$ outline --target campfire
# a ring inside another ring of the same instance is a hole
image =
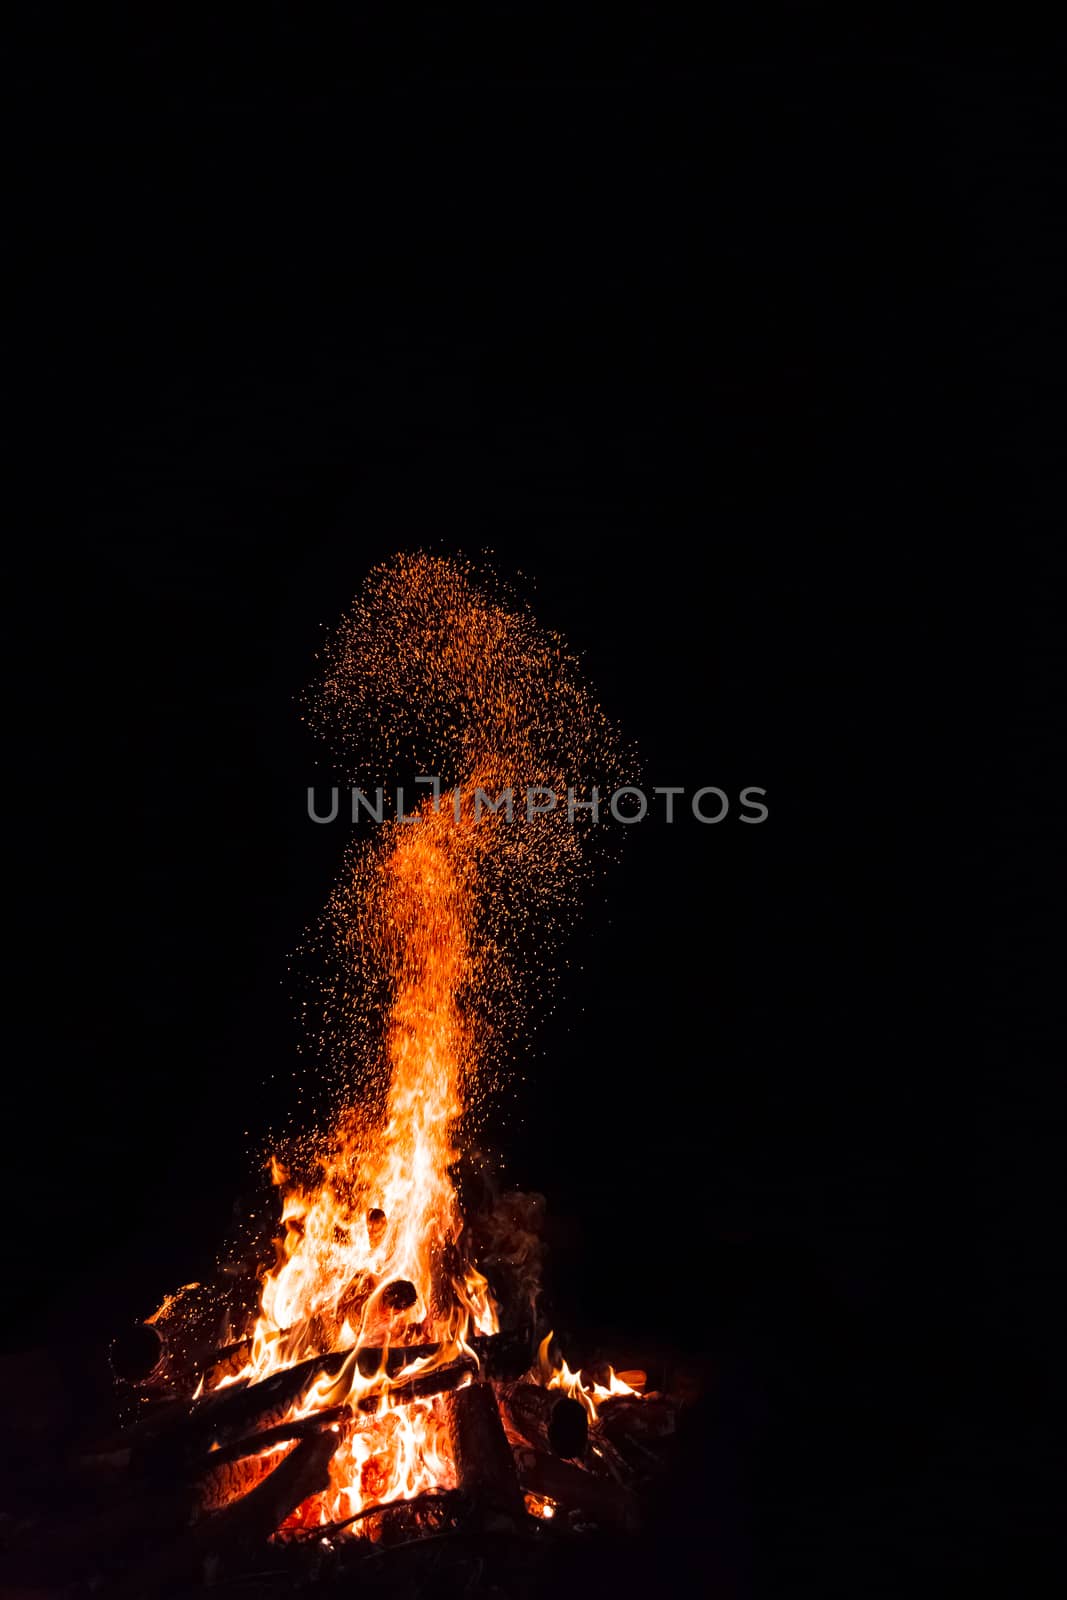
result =
[[[269,1158],[271,1238],[248,1236],[218,1280],[181,1288],[112,1348],[130,1414],[124,1428],[81,1453],[81,1469],[108,1483],[117,1508],[105,1534],[87,1538],[85,1568],[118,1595],[183,1593],[259,1570],[267,1547],[279,1586],[347,1572],[390,1551],[438,1551],[442,1537],[509,1539],[523,1549],[637,1526],[643,1485],[661,1463],[675,1408],[640,1372],[598,1364],[570,1369],[540,1311],[545,1201],[503,1186],[477,1140],[516,1037],[546,993],[554,946],[588,870],[596,782],[617,782],[627,759],[563,643],[462,563],[422,555],[400,558],[373,573],[357,605],[324,647],[306,718],[346,758],[369,747],[442,775],[407,813],[356,838],[308,951],[317,976],[306,1011],[315,1045],[338,1087],[323,1125],[278,1145]],[[575,802],[528,814],[483,802],[532,785]]]

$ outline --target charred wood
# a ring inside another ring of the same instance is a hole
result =
[[[568,1396],[560,1396],[556,1401],[552,1409],[548,1425],[548,1442],[554,1454],[563,1458],[579,1458],[584,1455],[588,1439],[589,1421],[587,1412],[579,1402]]]
[[[241,1438],[210,1452],[209,1461],[212,1468],[272,1449],[278,1445],[312,1436],[350,1418],[352,1414],[349,1406],[341,1404],[322,1410],[310,1416],[281,1423],[275,1427]]]
[[[516,1433],[536,1447],[549,1450],[562,1457],[581,1457],[584,1453],[588,1437],[588,1415],[579,1402],[557,1392],[529,1383],[518,1383],[504,1391],[503,1403],[507,1418]]]
[[[521,1522],[525,1511],[514,1460],[501,1419],[495,1392],[489,1382],[474,1383],[452,1395],[448,1402],[448,1413],[458,1486],[481,1513],[509,1517]]]
[[[664,1399],[617,1396],[602,1402],[598,1410],[598,1427],[608,1438],[616,1439],[624,1435],[647,1441],[661,1439],[673,1433],[675,1425],[675,1409]]]
[[[430,1370],[388,1390],[383,1394],[368,1395],[358,1401],[357,1408],[362,1414],[375,1414],[386,1400],[391,1408],[453,1391],[477,1370],[477,1360],[472,1357],[463,1357],[455,1362]]]

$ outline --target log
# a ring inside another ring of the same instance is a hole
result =
[[[212,1468],[267,1450],[278,1444],[309,1437],[351,1417],[351,1407],[342,1404],[322,1410],[308,1417],[284,1422],[272,1428],[241,1438],[210,1452],[208,1462]]]
[[[503,1426],[494,1389],[488,1382],[476,1382],[449,1396],[447,1408],[458,1486],[473,1504],[478,1514],[488,1519],[509,1519],[519,1526],[525,1518],[525,1507],[516,1472],[514,1460]]]
[[[336,1318],[338,1322],[348,1321],[351,1327],[358,1327],[361,1323],[367,1302],[378,1286],[378,1279],[368,1269],[360,1269],[351,1280],[337,1305]]]
[[[252,1385],[235,1384],[194,1401],[173,1406],[127,1430],[127,1441],[135,1444],[135,1467],[146,1472],[172,1472],[184,1462],[189,1463],[205,1453],[213,1442],[221,1445],[274,1427],[286,1421],[290,1411],[321,1375],[338,1376],[354,1352],[348,1351],[315,1357]]]
[[[642,1440],[655,1440],[669,1436],[675,1429],[675,1409],[664,1399],[617,1396],[602,1402],[598,1410],[598,1427],[609,1438],[616,1441],[621,1437],[628,1436]]]
[[[284,1369],[257,1383],[227,1386],[191,1403],[189,1420],[195,1434],[204,1433],[221,1441],[222,1435],[233,1438],[238,1431],[258,1431],[259,1426],[269,1426],[285,1418],[274,1414],[298,1402],[320,1376],[338,1376],[352,1357],[353,1350],[318,1355]]]
[[[673,1408],[663,1400],[616,1397],[601,1404],[595,1431],[601,1442],[610,1444],[627,1465],[633,1475],[658,1471],[663,1465],[663,1443],[674,1431],[675,1421]]]
[[[362,1346],[357,1353],[357,1364],[360,1374],[365,1378],[371,1378],[383,1371],[390,1378],[415,1361],[429,1358],[438,1353],[441,1347],[439,1343],[426,1343],[410,1346]]]
[[[359,1356],[355,1347],[311,1358],[255,1384],[239,1382],[191,1401],[168,1402],[129,1426],[114,1439],[97,1445],[97,1454],[128,1450],[130,1474],[175,1484],[195,1474],[212,1446],[225,1446],[266,1432],[289,1422],[293,1407],[305,1397],[312,1385],[324,1377],[340,1377],[346,1364]],[[390,1402],[394,1407],[449,1391],[479,1367],[474,1355],[418,1375],[391,1391]],[[415,1359],[435,1353],[439,1346],[405,1346],[388,1348],[384,1355],[387,1378]],[[371,1415],[381,1407],[381,1395],[370,1395],[360,1401],[360,1410]],[[475,1341],[486,1354],[486,1371],[496,1342],[493,1335]],[[348,1386],[335,1397],[338,1405],[348,1398]],[[372,1359],[381,1366],[381,1351],[375,1351]]]
[[[569,1397],[535,1384],[519,1382],[503,1392],[503,1405],[507,1419],[516,1433],[536,1448],[551,1450],[557,1456],[573,1458],[584,1455],[588,1437],[588,1416],[581,1404]]]
[[[395,1279],[386,1284],[380,1291],[379,1302],[383,1309],[390,1313],[396,1313],[411,1308],[418,1300],[418,1293],[414,1285],[409,1280]]]
[[[252,1491],[274,1471],[292,1446],[292,1442],[265,1453],[248,1455],[219,1463],[210,1457],[211,1464],[198,1481],[198,1505],[201,1513],[215,1512],[234,1503]]]
[[[631,1491],[612,1479],[595,1475],[569,1462],[533,1448],[519,1448],[514,1454],[518,1478],[522,1488],[553,1500],[565,1510],[583,1513],[596,1523],[629,1531],[635,1531],[639,1522],[638,1502]]]
[[[171,1388],[186,1383],[193,1389],[200,1379],[208,1377],[213,1382],[239,1371],[251,1355],[253,1340],[249,1337],[198,1354],[185,1365],[177,1364],[170,1370],[169,1365],[178,1353],[168,1345],[163,1346],[162,1361],[157,1360],[152,1369],[166,1372]],[[482,1356],[491,1358],[493,1375],[503,1378],[518,1378],[530,1367],[531,1351],[529,1340],[522,1334],[473,1335],[467,1343]],[[387,1351],[390,1375],[412,1359],[435,1353],[439,1344],[424,1343],[416,1346],[368,1344],[359,1347],[358,1358],[363,1376],[374,1376],[383,1351]],[[383,1296],[394,1290],[402,1300],[412,1288],[405,1280],[395,1280],[383,1290]],[[360,1305],[364,1305],[374,1285],[371,1279],[371,1287],[361,1291]],[[139,1381],[126,1373],[119,1373],[116,1366],[116,1375],[132,1382]],[[151,1336],[160,1338],[155,1329],[143,1324]],[[283,1341],[294,1330],[283,1330],[279,1338]],[[248,1379],[241,1379],[240,1387],[248,1387]],[[239,1385],[228,1385],[234,1391]]]
[[[168,1585],[204,1578],[217,1561],[229,1566],[266,1541],[303,1501],[326,1488],[329,1482],[329,1464],[338,1440],[329,1430],[300,1442],[262,1483],[240,1499],[194,1524],[181,1539],[152,1554],[129,1571],[113,1592],[114,1600],[138,1600],[163,1592]]]
[[[554,1454],[562,1458],[579,1458],[584,1455],[588,1440],[589,1423],[587,1411],[579,1402],[569,1396],[561,1396],[556,1400],[551,1413],[548,1426],[548,1441]]]
[[[357,1408],[363,1414],[372,1415],[377,1413],[386,1398],[392,1408],[452,1391],[477,1371],[477,1360],[472,1357],[463,1357],[456,1361],[417,1375],[413,1378],[380,1394],[365,1396],[358,1401]]]
[[[367,1506],[347,1518],[320,1526],[294,1535],[295,1541],[310,1538],[316,1541],[332,1538],[362,1521],[380,1517],[401,1507],[416,1520],[429,1513],[435,1521],[451,1511],[456,1512],[462,1507],[462,1497],[458,1490],[445,1490],[433,1488],[407,1500],[380,1502]]]

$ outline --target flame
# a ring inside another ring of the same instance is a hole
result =
[[[622,1396],[640,1397],[640,1391],[623,1380],[609,1364],[607,1384],[583,1380],[580,1372],[573,1372],[561,1355],[558,1365],[552,1362],[550,1350],[554,1336],[551,1330],[539,1344],[535,1375],[544,1387],[559,1390],[580,1403],[586,1411],[591,1422],[596,1420],[599,1407],[607,1400]]]
[[[346,1404],[328,1489],[301,1506],[287,1526],[311,1527],[355,1517],[368,1507],[455,1484],[455,1468],[442,1399],[391,1399],[413,1377],[473,1353],[469,1340],[498,1328],[490,1284],[463,1250],[463,1222],[450,1172],[458,1153],[457,1130],[524,1002],[514,952],[516,931],[535,926],[541,941],[578,877],[580,831],[564,809],[534,816],[485,809],[478,797],[533,785],[585,795],[592,757],[615,759],[604,718],[579,683],[573,659],[523,611],[505,606],[473,585],[469,568],[433,556],[400,557],[371,575],[365,594],[324,651],[324,673],[308,719],[345,745],[360,717],[381,732],[390,755],[405,745],[414,718],[426,755],[459,778],[454,789],[379,827],[372,846],[354,846],[324,915],[321,938],[335,975],[326,992],[320,1046],[362,1073],[317,1149],[313,1179],[295,1177],[277,1154],[269,1171],[282,1196],[282,1232],[276,1262],[263,1281],[246,1364],[210,1386],[261,1380],[308,1357],[334,1351],[346,1358],[318,1376],[293,1411],[299,1417]],[[356,1351],[368,1347],[423,1347],[401,1371],[364,1376]],[[544,1380],[577,1395],[592,1417],[601,1398],[629,1388],[585,1387],[564,1365]],[[387,1084],[381,1113],[371,1111],[375,1082]],[[384,1046],[372,1042],[368,1022],[383,1026]],[[368,990],[388,996],[381,1010],[366,1000]]]
[[[391,1080],[384,1123],[368,1141],[355,1116],[342,1118],[326,1162],[326,1179],[314,1190],[288,1185],[280,1162],[273,1163],[283,1187],[281,1260],[264,1281],[249,1362],[228,1381],[260,1380],[306,1356],[332,1350],[352,1352],[339,1374],[320,1376],[298,1407],[298,1416],[375,1394],[380,1402],[376,1413],[346,1427],[332,1462],[330,1489],[303,1512],[303,1522],[345,1520],[370,1505],[453,1485],[454,1473],[441,1402],[430,1399],[390,1408],[389,1393],[415,1376],[470,1352],[469,1335],[497,1331],[497,1317],[486,1277],[456,1254],[463,1224],[449,1170],[457,1155],[453,1133],[463,1108],[460,1084],[472,1041],[457,999],[466,978],[473,927],[470,858],[473,813],[436,810],[428,800],[415,820],[393,828],[376,883],[388,904],[393,990],[386,1041]],[[354,1353],[361,1347],[394,1348],[412,1343],[437,1345],[433,1355],[415,1357],[390,1378],[361,1376]]]

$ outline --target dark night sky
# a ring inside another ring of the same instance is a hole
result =
[[[1036,50],[933,38],[874,45],[786,8],[780,33],[731,20],[703,55],[665,26],[646,62],[640,34],[576,39],[573,65],[500,29],[397,31],[368,7],[362,22],[262,23],[254,40],[177,21],[89,36],[85,20],[35,50],[24,122],[31,279],[20,314],[18,499],[8,518],[14,877],[5,1162],[7,1346],[50,1341],[73,1299],[103,1330],[211,1267],[255,1141],[292,1102],[297,1041],[285,964],[339,865],[343,833],[307,822],[304,788],[327,777],[295,707],[319,640],[375,561],[399,548],[485,549],[582,652],[608,711],[638,743],[649,783],[768,787],[769,823],[637,827],[574,931],[558,1007],[531,1043],[500,1136],[516,1180],[543,1189],[560,1221],[553,1290],[562,1325],[708,1355],[757,1468],[744,1505],[787,1593],[910,1593],[918,1570],[990,1585],[1032,1557],[1046,1526],[1053,1216],[1053,682],[1060,640],[1052,593],[1054,319],[1061,223],[1050,193],[1053,90]]]

